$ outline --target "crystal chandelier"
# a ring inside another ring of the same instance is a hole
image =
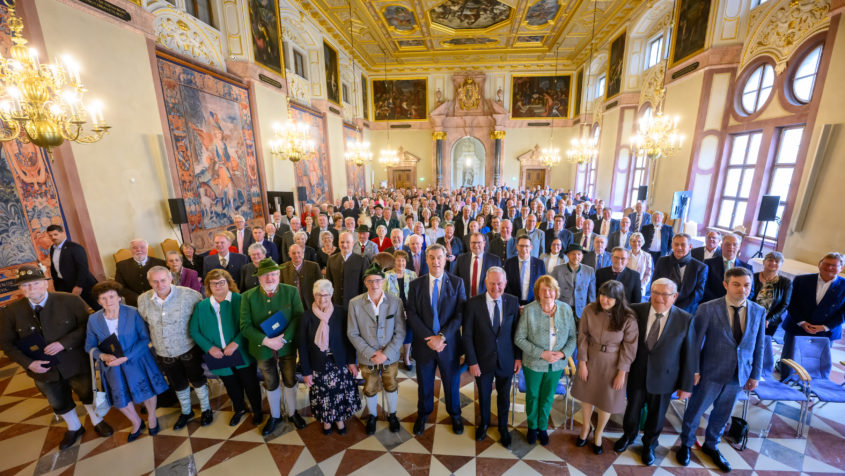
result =
[[[67,140],[79,143],[93,143],[99,141],[110,128],[103,119],[102,104],[98,100],[83,105],[83,96],[86,90],[80,81],[78,64],[71,58],[66,56],[52,64],[40,64],[37,50],[26,47],[27,40],[22,36],[23,22],[15,13],[14,3],[9,3],[7,8],[9,13],[8,22],[13,44],[10,48],[10,58],[0,57],[0,141],[4,142],[17,139],[47,149],[48,153]],[[86,132],[83,128],[90,118],[91,124],[90,132]]]
[[[398,165],[400,161],[400,159],[395,149],[389,148],[391,149],[384,149],[380,151],[379,162],[386,167],[392,167]]]
[[[582,137],[572,139],[570,148],[567,151],[567,160],[571,163],[580,165],[581,164],[591,162],[598,156],[598,145],[595,137]]]
[[[344,155],[347,161],[357,166],[363,166],[372,161],[373,155],[371,151],[369,142],[361,140],[360,135],[358,138],[347,142],[347,149]]]
[[[270,149],[272,157],[279,159],[286,159],[294,163],[307,158],[314,152],[314,143],[309,134],[310,126],[301,122],[293,122],[290,107],[288,113],[289,120],[283,125],[277,123],[273,125],[274,137],[270,142]]]
[[[558,148],[552,146],[550,141],[549,146],[541,150],[540,160],[545,166],[550,167],[554,166],[560,163],[561,159],[560,152]]]
[[[665,116],[661,109],[653,115],[639,120],[639,132],[631,137],[631,143],[637,154],[653,160],[665,157],[670,157],[677,153],[683,143],[684,136],[678,132],[679,116]]]

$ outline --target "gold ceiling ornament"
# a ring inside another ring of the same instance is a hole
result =
[[[282,160],[288,160],[293,163],[310,158],[314,151],[315,145],[310,136],[310,126],[303,122],[298,122],[293,119],[293,113],[289,100],[288,103],[288,121],[283,124],[276,123],[272,126],[274,133],[274,137],[270,142],[270,149],[272,157]]]
[[[642,83],[639,102],[640,108],[643,104],[650,103],[654,108],[661,109],[665,95],[665,89],[662,85],[665,76],[667,60],[665,58],[644,72],[644,77]]]
[[[780,0],[772,5],[765,15],[759,18],[759,22],[756,27],[750,26],[749,31],[753,30],[749,41],[745,41],[739,69],[740,71],[754,59],[764,54],[775,60],[775,72],[780,75],[785,69],[788,59],[796,49],[809,37],[830,27],[830,0]]]
[[[9,49],[9,58],[0,57],[0,141],[5,142],[17,139],[46,149],[48,153],[67,140],[79,143],[93,143],[99,141],[110,129],[103,119],[102,103],[96,100],[84,105],[83,97],[86,90],[80,81],[78,64],[69,56],[64,56],[53,64],[43,64],[39,62],[37,49],[26,47],[27,40],[23,36],[23,22],[15,13],[14,3],[8,3],[8,22],[13,44]],[[83,130],[90,117],[91,131]]]
[[[471,77],[467,77],[458,89],[458,103],[462,111],[463,110],[474,110],[478,108],[480,101],[480,89],[478,85]]]

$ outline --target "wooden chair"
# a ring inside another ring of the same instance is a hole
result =
[[[128,249],[119,249],[118,251],[113,254],[114,259],[116,263],[132,257],[131,251]]]
[[[173,251],[180,252],[180,246],[177,240],[169,238],[162,241],[160,245],[165,258],[168,252]]]

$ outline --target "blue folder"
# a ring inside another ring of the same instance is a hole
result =
[[[52,365],[58,364],[58,358],[55,356],[50,356],[44,353],[44,349],[47,345],[47,344],[44,338],[40,333],[35,332],[19,339],[17,343],[18,348],[30,359],[48,361]]]
[[[241,352],[238,350],[231,355],[222,357],[218,359],[206,353],[202,357],[209,370],[216,370],[226,368],[238,367],[244,365],[244,361]]]
[[[283,333],[288,325],[288,321],[282,311],[278,311],[262,322],[260,326],[267,337],[272,338],[279,336]]]

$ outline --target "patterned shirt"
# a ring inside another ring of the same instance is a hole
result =
[[[202,300],[201,294],[192,289],[174,285],[166,298],[162,299],[157,296],[154,290],[149,290],[140,295],[138,299],[138,311],[149,327],[151,341],[156,350],[156,354],[163,357],[177,357],[191,350],[195,344],[189,333],[189,322],[196,304]]]

